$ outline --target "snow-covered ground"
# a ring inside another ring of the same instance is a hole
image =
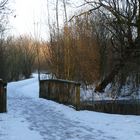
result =
[[[37,78],[30,79],[17,82],[13,82],[8,84],[8,113],[0,113],[0,140],[140,140],[140,116],[117,115],[113,115],[101,113],[86,111],[76,111],[73,109],[63,105],[50,101],[43,99],[38,99],[38,85]]]

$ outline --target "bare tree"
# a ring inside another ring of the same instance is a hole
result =
[[[103,14],[106,20],[105,24],[104,22],[104,27],[110,32],[110,36],[112,43],[112,45],[114,49],[117,54],[119,62],[114,64],[114,67],[113,67],[111,72],[106,76],[96,88],[95,91],[103,92],[104,88],[108,85],[108,83],[112,82],[115,77],[122,69],[126,64],[128,61],[133,60],[136,56],[137,58],[139,57],[140,43],[140,1],[138,0],[111,0],[99,0],[93,1],[89,0],[85,0],[86,4],[88,4],[93,7],[89,10],[81,14],[90,13],[91,13],[98,10],[99,12]]]
[[[6,80],[6,68],[7,56],[6,58],[7,52],[7,47],[5,41],[5,33],[8,21],[8,18],[7,17],[10,12],[10,11],[7,6],[8,2],[8,0],[0,0],[0,78],[4,78],[2,79]]]
[[[62,32],[60,32],[59,37],[55,36],[52,41],[49,45],[50,59],[51,64],[50,62],[51,71],[55,74],[57,78],[61,78],[65,79],[72,80],[80,81],[85,84],[90,84],[97,80],[99,77],[98,70],[99,72],[99,51],[96,39],[95,34],[92,34],[91,24],[89,21],[88,17],[84,17],[86,18],[81,18],[77,19],[73,22],[70,23],[70,25],[64,26]],[[57,51],[58,47],[59,49],[59,54]],[[58,69],[60,71],[57,71],[57,67]]]
[[[57,29],[57,33],[59,36],[59,0],[56,0],[56,17]]]
[[[64,11],[65,15],[65,19],[66,25],[68,21],[67,16],[67,11],[66,4],[66,0],[63,0]]]
[[[30,77],[33,70],[35,60],[37,55],[36,52],[36,48],[35,48],[33,40],[30,39],[32,38],[25,36],[21,36],[18,38],[12,38],[7,40],[7,48],[8,46],[7,53],[10,54],[6,57],[8,57],[8,63],[7,67],[8,71],[7,73],[9,81],[10,80],[18,80],[22,78],[28,78]]]
[[[23,76],[26,78],[29,78],[30,77],[33,70],[33,66],[35,61],[35,59],[37,56],[36,47],[34,45],[33,39],[32,41],[31,38],[25,36],[24,38],[24,36],[19,38],[20,39],[19,42],[19,49],[21,53],[21,57],[20,57],[22,65],[21,68],[22,68],[22,72],[21,70]]]

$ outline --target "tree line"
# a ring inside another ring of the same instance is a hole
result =
[[[140,81],[140,16],[140,0],[123,0],[125,1],[117,0],[98,0],[94,1],[86,0],[82,6],[89,5],[90,8],[72,16],[68,22],[67,14],[64,15],[66,20],[64,25],[61,29],[59,26],[58,11],[56,7],[56,18],[57,24],[51,30],[51,38],[49,44],[50,59],[50,63],[49,67],[56,77],[71,80],[75,80],[87,85],[93,84],[96,85],[95,90],[97,92],[103,92],[108,84],[111,84],[111,96],[115,98],[119,96],[119,94],[123,93],[123,96],[134,95],[134,96],[139,93]],[[66,1],[63,1],[65,14],[66,12]],[[58,3],[55,4],[58,6]]]
[[[0,77],[5,80],[8,81],[18,80],[21,79],[25,78],[29,78],[33,70],[33,66],[35,62],[36,56],[37,56],[36,49],[34,43],[29,37],[23,36],[21,37],[16,38],[12,37],[9,37],[6,39],[1,40],[2,43],[0,47],[1,51],[0,52]]]

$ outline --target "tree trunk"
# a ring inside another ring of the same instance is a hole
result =
[[[104,78],[103,81],[102,80],[100,84],[96,86],[95,91],[96,92],[104,92],[104,90],[108,84],[112,82],[117,74],[119,73],[120,69],[122,69],[123,66],[124,68],[124,62],[122,62],[116,65],[115,66],[109,75]]]

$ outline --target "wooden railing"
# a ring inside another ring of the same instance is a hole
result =
[[[47,80],[41,80],[40,83],[40,90],[39,97],[42,98],[43,98],[56,101],[60,103],[66,104],[69,105],[73,105],[78,111],[78,109],[80,106],[80,84],[76,82],[64,80],[56,79],[49,79]]]
[[[6,89],[6,85],[3,81],[3,80],[0,79],[0,113],[6,112],[7,110],[7,100]]]

